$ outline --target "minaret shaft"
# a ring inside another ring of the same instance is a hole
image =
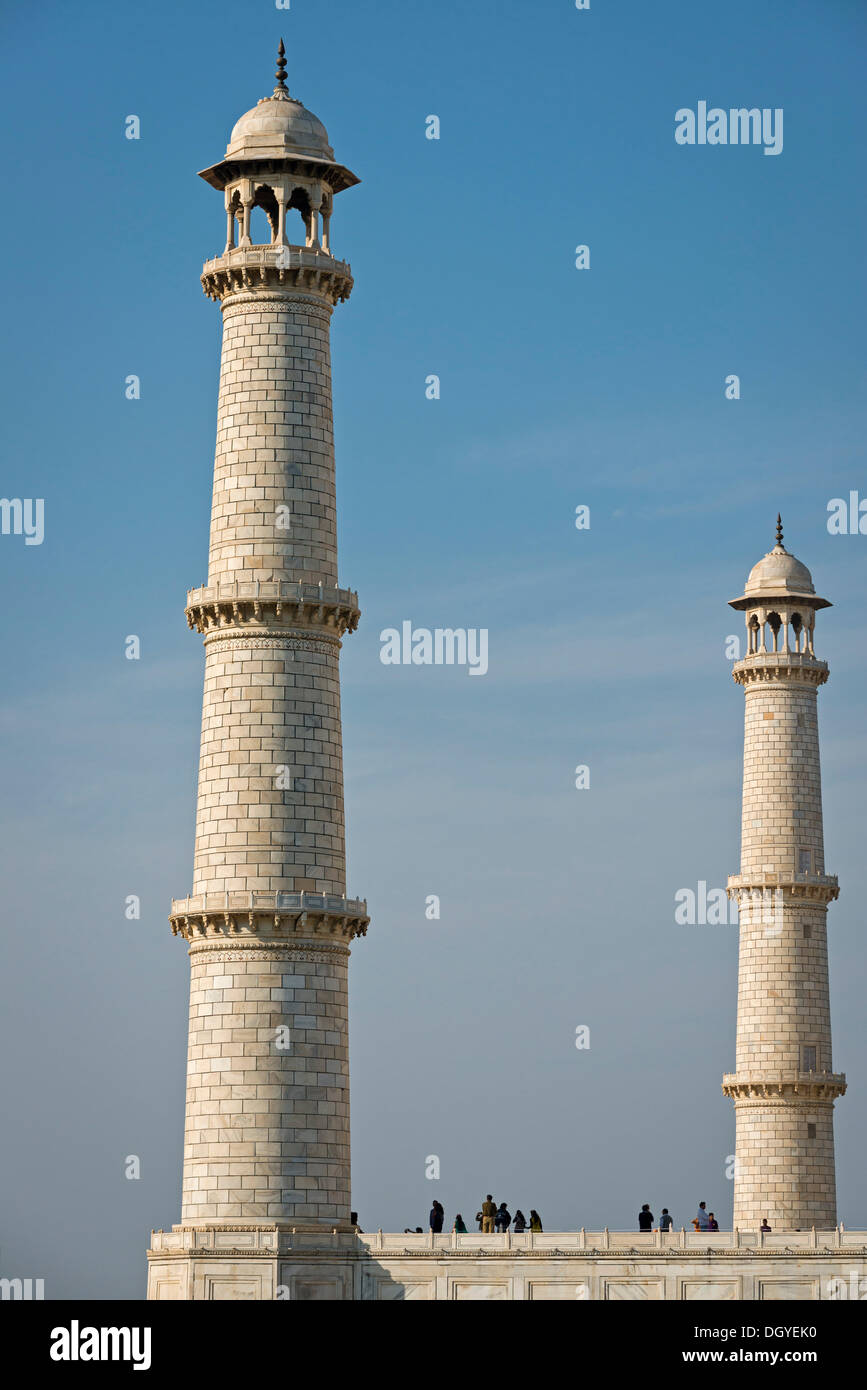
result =
[[[790,667],[777,661],[776,670],[768,664],[762,684],[745,684],[745,721],[741,851],[741,874],[793,872],[804,866],[817,874],[825,871],[818,729],[817,686],[814,680],[799,681],[800,662]],[[809,852],[810,861],[802,866],[802,855]]]
[[[249,637],[230,625],[206,635],[206,662],[193,893],[305,891],[344,895],[345,876],[342,749],[338,660],[340,644],[334,632],[317,630],[293,635],[289,603],[278,627]],[[335,477],[332,435],[329,336],[330,304],[307,298],[258,300],[244,295],[223,305],[224,327],[213,496],[208,588],[224,597],[226,617],[236,599],[236,583],[253,594],[264,589],[289,594],[298,583],[333,592],[337,583]]]
[[[331,304],[304,297],[262,299],[245,296],[225,302],[208,588],[226,603],[224,623],[205,631],[206,658],[193,896],[205,895],[218,911],[225,895],[277,903],[281,894],[346,895],[338,636],[315,621],[316,613],[253,615],[252,631],[228,618],[237,593],[290,592],[298,583],[335,589],[336,523],[328,338]],[[301,941],[193,941],[182,1221],[267,1219],[344,1226],[349,1223],[350,1187],[347,949],[341,940],[309,941],[294,920],[285,927]]]
[[[331,588],[337,584],[337,533],[331,391],[330,327],[331,305],[325,299],[276,297],[260,299],[248,293],[223,303],[223,329],[209,562],[209,582],[287,580],[320,583]]]

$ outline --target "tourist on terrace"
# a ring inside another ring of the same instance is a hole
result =
[[[483,1233],[493,1233],[494,1229],[494,1220],[497,1212],[497,1208],[489,1192],[482,1206],[482,1225],[481,1229]]]

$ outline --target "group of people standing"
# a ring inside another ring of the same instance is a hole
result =
[[[543,1229],[540,1217],[535,1209],[530,1209],[529,1221],[519,1208],[513,1218],[505,1202],[497,1204],[489,1193],[475,1217],[480,1233],[505,1233],[511,1228],[516,1234],[528,1231],[541,1233]],[[706,1202],[702,1201],[691,1223],[696,1231],[719,1231],[719,1226],[713,1212],[708,1212]],[[430,1232],[442,1234],[445,1214],[442,1204],[434,1198],[429,1218]],[[653,1231],[655,1218],[648,1204],[643,1204],[638,1216],[639,1231]],[[670,1232],[673,1228],[673,1219],[668,1208],[663,1208],[659,1221],[659,1232]],[[467,1233],[467,1227],[462,1216],[459,1212],[451,1229],[456,1233]],[[762,1232],[770,1232],[771,1228],[764,1217],[761,1228]],[[416,1232],[421,1234],[421,1228],[417,1227]]]
[[[490,1192],[475,1218],[479,1225],[479,1231],[483,1233],[505,1233],[511,1226],[514,1232],[522,1233],[528,1230],[541,1233],[543,1229],[540,1217],[535,1209],[530,1210],[529,1221],[518,1208],[513,1219],[505,1201],[497,1205]]]
[[[702,1201],[699,1205],[697,1213],[691,1222],[696,1231],[718,1231],[720,1228],[713,1212],[707,1212],[706,1202]],[[638,1221],[640,1231],[652,1231],[655,1218],[648,1204],[644,1204],[639,1212]],[[666,1232],[672,1230],[673,1224],[673,1219],[669,1212],[668,1208],[663,1208],[659,1223],[659,1232]],[[762,1227],[769,1230],[771,1227]]]
[[[504,1233],[511,1228],[515,1233],[522,1233],[528,1230],[541,1233],[543,1229],[540,1217],[534,1208],[530,1210],[529,1221],[519,1208],[512,1217],[505,1202],[496,1204],[491,1194],[487,1194],[485,1201],[475,1217],[480,1233]],[[442,1233],[445,1215],[443,1205],[435,1199],[432,1206],[429,1220],[431,1233]],[[467,1227],[461,1214],[457,1213],[451,1230],[458,1234],[467,1233]]]

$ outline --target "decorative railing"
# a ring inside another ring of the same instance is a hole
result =
[[[244,248],[236,247],[206,261],[203,266],[203,274],[212,272],[217,269],[224,269],[262,266],[288,269],[305,267],[335,270],[347,275],[351,274],[350,264],[338,260],[329,252],[321,249],[289,245],[262,244]]]
[[[221,1226],[213,1221],[206,1230],[180,1224],[170,1231],[152,1232],[151,1253],[181,1253],[189,1250],[280,1255],[307,1251],[369,1258],[457,1254],[473,1257],[521,1256],[578,1257],[691,1253],[699,1255],[762,1251],[802,1256],[811,1252],[867,1250],[867,1231],[847,1230],[842,1226],[829,1230],[773,1231],[754,1229],[698,1232],[683,1228],[669,1232],[580,1231],[483,1235],[479,1233],[456,1234],[373,1232],[360,1233],[325,1229],[315,1232],[289,1221],[246,1223],[242,1220]]]
[[[172,902],[172,914],[231,911],[318,911],[338,912],[344,915],[365,916],[367,912],[367,900],[356,900],[334,895],[287,891],[274,893],[241,892],[211,893],[195,895]]]
[[[290,601],[338,601],[349,603],[357,601],[357,593],[337,586],[327,586],[320,583],[299,583],[284,581],[235,580],[223,581],[213,586],[198,586],[187,591],[188,606],[198,602],[231,601],[235,598],[249,600],[267,600],[284,599]]]

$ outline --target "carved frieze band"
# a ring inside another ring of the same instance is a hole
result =
[[[341,944],[322,944],[313,949],[288,940],[271,943],[259,940],[253,941],[246,945],[241,941],[224,942],[218,940],[197,939],[190,942],[188,955],[193,959],[214,957],[221,961],[241,963],[254,962],[270,962],[286,960],[325,964],[336,964],[350,956],[349,948]]]
[[[234,314],[249,314],[250,309],[275,312],[302,312],[305,316],[318,318],[326,328],[330,325],[333,308],[331,304],[318,297],[307,296],[292,292],[277,297],[272,294],[239,294],[223,302],[222,309],[224,322]]]
[[[288,629],[276,631],[268,635],[241,634],[237,630],[221,629],[206,636],[203,641],[207,650],[216,645],[220,650],[225,648],[303,650],[314,652],[325,655],[334,655],[340,650],[341,644],[337,637],[322,633],[312,636],[309,631]]]

